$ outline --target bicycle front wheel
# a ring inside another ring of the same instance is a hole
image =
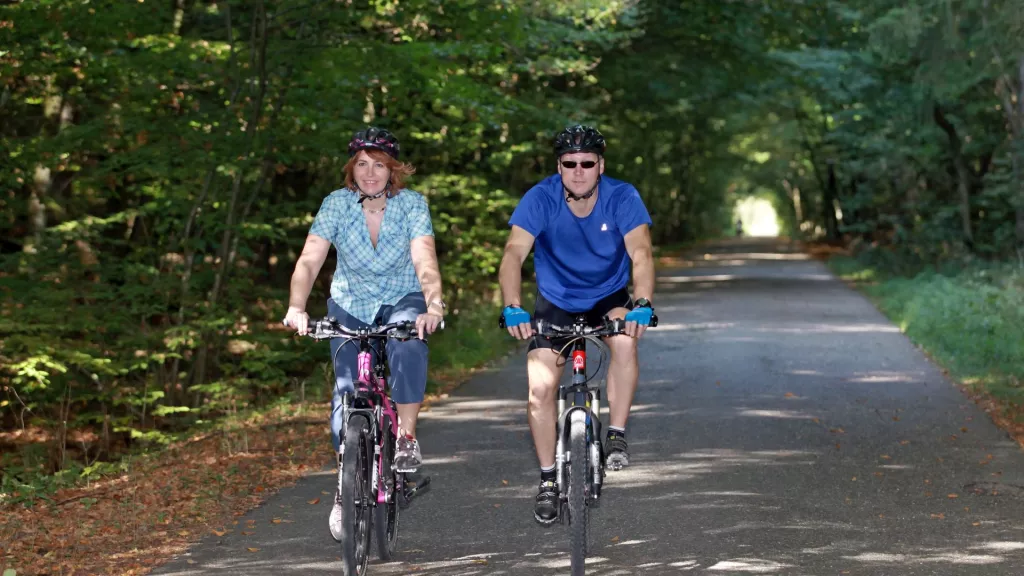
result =
[[[342,575],[347,576],[361,576],[365,574],[368,561],[370,542],[373,504],[370,499],[370,486],[369,479],[372,468],[368,426],[366,419],[360,416],[353,416],[348,422],[345,430],[340,489],[342,501],[342,534],[341,543]]]
[[[570,434],[570,458],[568,490],[568,498],[571,552],[571,572],[573,576],[583,576],[588,544],[588,532],[589,512],[587,504],[587,486],[589,475],[589,452],[587,440],[586,411],[578,410],[571,413]]]
[[[374,523],[376,535],[376,545],[379,559],[386,562],[393,559],[397,538],[399,511],[399,491],[404,490],[404,475],[396,473],[393,467],[396,443],[396,438],[391,429],[391,419],[385,418],[381,433],[384,439],[381,452],[381,482],[386,484],[391,494],[390,501],[376,504]],[[379,486],[381,491],[385,491],[385,486]]]

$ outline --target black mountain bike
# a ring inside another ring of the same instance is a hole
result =
[[[399,510],[407,507],[412,498],[429,485],[429,476],[416,480],[393,467],[398,431],[398,416],[386,382],[387,362],[382,344],[389,338],[406,340],[417,337],[414,322],[404,322],[354,330],[344,327],[332,317],[311,323],[310,337],[317,339],[346,338],[341,347],[358,341],[358,377],[354,383],[355,394],[343,394],[342,443],[338,466],[338,490],[342,500],[343,522],[341,545],[342,573],[346,576],[362,575],[366,573],[372,536],[375,531],[379,559],[389,561],[393,558],[397,537]]]
[[[530,322],[538,336],[568,342],[559,350],[560,355],[569,348],[573,371],[569,383],[559,385],[556,455],[556,481],[559,490],[560,508],[559,519],[563,524],[568,517],[570,536],[571,571],[573,576],[582,576],[589,545],[588,538],[589,507],[598,503],[605,474],[605,460],[602,443],[602,425],[600,419],[601,388],[588,385],[599,373],[609,353],[608,348],[601,338],[624,334],[625,320],[604,318],[601,326],[587,327],[585,315],[577,315],[572,326],[563,327],[536,320]],[[588,378],[586,344],[587,340],[592,342],[599,348],[601,357],[597,370]],[[657,327],[657,316],[652,316],[649,327]],[[500,328],[506,328],[503,316],[499,321]]]

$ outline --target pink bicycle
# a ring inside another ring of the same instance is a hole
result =
[[[406,508],[413,497],[429,485],[429,477],[423,477],[415,481],[393,467],[398,431],[398,418],[386,379],[388,371],[386,354],[382,353],[383,343],[390,338],[405,340],[417,337],[414,322],[393,323],[377,327],[349,329],[336,322],[333,317],[313,322],[308,336],[318,340],[345,338],[338,350],[352,342],[358,342],[359,348],[357,359],[358,374],[354,394],[343,395],[342,438],[337,480],[343,508],[342,551],[342,573],[347,576],[366,574],[372,535],[376,533],[378,556],[383,561],[390,561],[394,555],[398,530],[399,510]]]

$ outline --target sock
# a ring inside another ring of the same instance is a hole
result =
[[[555,466],[551,466],[547,468],[541,467],[541,482],[555,482],[556,478]]]
[[[607,436],[610,440],[613,436],[618,437],[624,440],[626,439],[625,430],[626,429],[612,426],[608,426]]]

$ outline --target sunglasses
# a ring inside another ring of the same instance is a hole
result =
[[[570,169],[574,169],[578,164],[584,169],[591,169],[597,165],[597,161],[583,161],[581,162],[565,160],[561,161],[561,165],[565,168]]]

